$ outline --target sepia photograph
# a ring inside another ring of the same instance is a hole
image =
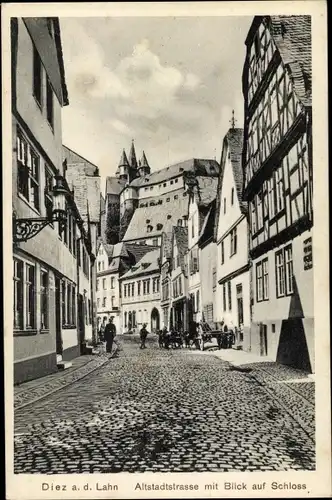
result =
[[[313,23],[311,14],[278,14],[242,15],[238,8],[229,15],[131,15],[93,14],[81,17],[78,7],[75,16],[59,9],[59,16],[10,15],[10,118],[11,206],[7,212],[12,222],[12,253],[5,264],[11,268],[11,315],[12,370],[13,458],[14,482],[24,475],[45,475],[38,494],[57,499],[63,484],[57,475],[89,474],[90,494],[105,493],[108,498],[120,497],[116,480],[124,473],[136,474],[131,495],[175,490],[190,493],[203,473],[213,473],[203,495],[221,495],[214,477],[222,482],[223,495],[246,495],[247,486],[240,473],[317,471],[315,386],[320,362],[315,345],[317,334],[326,343],[328,332],[317,331],[314,286],[318,253],[314,182],[318,166],[313,151],[315,120],[313,105]],[[269,484],[274,495],[308,495],[306,483],[284,473]],[[162,473],[178,473],[176,485]],[[221,473],[236,473],[229,482]],[[141,473],[152,473],[148,484]],[[195,473],[189,482],[185,473]]]

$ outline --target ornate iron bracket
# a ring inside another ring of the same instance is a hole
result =
[[[13,243],[25,242],[30,239],[37,235],[43,228],[55,222],[60,222],[60,234],[65,230],[66,224],[66,220],[58,214],[54,214],[51,219],[46,217],[34,218],[23,218],[17,219],[15,211],[13,214]]]

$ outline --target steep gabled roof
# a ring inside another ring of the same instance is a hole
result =
[[[77,153],[71,149],[67,146],[63,145],[63,157],[67,162],[67,166],[80,164],[84,166],[84,171],[85,175],[92,176],[99,176],[99,168],[94,164],[81,155]]]
[[[180,176],[185,172],[193,172],[197,175],[203,175],[218,176],[220,167],[217,161],[212,159],[191,159],[169,166],[158,171],[155,171],[146,176],[137,178],[132,181],[130,185],[135,187],[144,186],[161,183]]]
[[[172,202],[165,203],[158,205],[137,208],[134,213],[122,241],[128,241],[138,239],[155,237],[172,231],[172,226],[177,224],[177,220],[188,214],[187,213],[188,203],[187,198],[180,194],[179,194],[177,199],[173,199]]]
[[[108,177],[110,176],[106,177],[106,195],[111,194],[116,195],[120,195],[121,192],[125,186],[127,180],[123,180],[116,177]]]
[[[172,251],[172,239],[173,233],[171,232],[166,232],[168,233],[163,233],[162,238],[162,252],[166,259],[171,257]]]
[[[239,128],[230,128],[224,138],[221,159],[221,169],[218,181],[218,185],[217,189],[218,195],[216,199],[216,209],[215,226],[214,237],[217,238],[217,229],[219,221],[219,217],[221,197],[226,161],[227,160],[226,156],[227,150],[229,153],[229,157],[232,168],[236,193],[240,208],[241,214],[247,214],[247,203],[242,199],[243,183],[242,156],[243,142],[243,129]]]
[[[199,239],[199,246],[203,246],[207,241],[214,237],[214,234],[216,222],[216,199],[214,199],[209,206],[209,208],[208,212],[205,217],[204,221],[201,228]]]
[[[194,189],[194,193],[197,204],[200,207],[205,207],[209,206],[212,201],[216,198],[217,194],[218,178],[214,177],[202,177],[200,176],[196,178],[196,185]]]
[[[311,16],[307,15],[301,15],[281,16],[270,16],[271,22],[271,34],[279,51],[281,57],[284,64],[289,68],[295,92],[300,101],[306,106],[311,106],[312,102],[312,57],[311,42],[312,38],[311,31]]]
[[[311,21],[311,16],[305,15],[280,15],[276,16],[255,16],[248,32],[247,38],[245,42],[248,47],[251,44],[259,26],[263,21],[267,25],[271,35],[280,55],[282,62],[289,71],[289,75],[292,81],[295,93],[304,106],[311,107],[312,103],[312,44]],[[243,75],[244,92],[246,92],[247,82],[246,74],[249,62],[249,57],[247,53],[246,62],[244,66]]]
[[[160,258],[160,249],[154,249],[144,255],[140,261],[130,269],[123,275],[121,279],[125,279],[132,278],[136,277],[140,275],[149,274],[155,272],[159,272]]]
[[[186,277],[185,255],[187,253],[188,249],[188,229],[187,227],[179,226],[174,226],[173,229],[173,237],[175,240],[180,258],[180,264],[182,272]]]

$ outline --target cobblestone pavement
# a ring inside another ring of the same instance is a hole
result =
[[[139,339],[129,336],[121,340],[117,356],[84,378],[36,402],[15,411],[15,446],[14,469],[16,473],[104,473],[127,471],[131,472],[254,471],[315,470],[315,449],[313,439],[285,405],[275,398],[264,382],[255,378],[258,371],[254,369],[249,373],[230,369],[230,365],[213,356],[201,356],[196,351],[182,350],[160,350],[155,340],[150,339],[147,350],[139,350]],[[284,390],[287,384],[279,384],[280,390]]]
[[[67,370],[60,371],[41,378],[24,383],[14,388],[14,409],[19,409],[55,392],[72,383],[84,377],[107,362],[110,355],[105,353],[97,356],[82,356],[74,360],[73,366]]]

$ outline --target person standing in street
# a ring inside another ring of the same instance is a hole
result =
[[[146,328],[146,323],[144,323],[142,329],[140,331],[140,341],[141,339],[140,349],[145,349],[146,347],[146,345],[145,344],[148,333],[147,329]]]
[[[116,335],[116,328],[114,324],[113,323],[113,317],[109,317],[109,321],[105,327],[104,334],[104,338],[106,342],[106,352],[111,353],[112,351],[113,342]]]

